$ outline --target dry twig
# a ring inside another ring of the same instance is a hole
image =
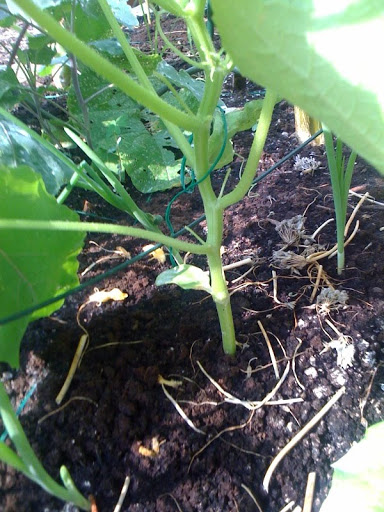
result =
[[[274,471],[278,465],[281,461],[287,454],[322,418],[332,407],[340,398],[345,392],[345,388],[343,385],[319,412],[298,432],[278,454],[273,460],[268,469],[266,473],[263,482],[263,486],[268,493],[269,483],[272,475]]]

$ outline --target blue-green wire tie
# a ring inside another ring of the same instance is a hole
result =
[[[165,221],[172,236],[175,233],[170,219],[172,205],[178,197],[179,198],[182,194],[192,192],[196,186],[203,182],[214,170],[216,166],[222,157],[227,143],[228,130],[226,118],[224,110],[219,106],[217,106],[220,112],[223,123],[224,133],[223,142],[219,152],[215,160],[206,173],[197,181],[195,180],[193,168],[191,171],[192,181],[186,188],[185,183],[185,174],[186,156],[183,157],[181,165],[181,172],[180,176],[181,180],[182,190],[177,193],[170,201],[167,206],[165,214]],[[173,266],[177,266],[177,262],[173,256],[172,246],[169,249],[170,258]],[[188,140],[191,144],[193,140],[193,135],[191,135]]]
[[[31,387],[17,408],[16,412],[16,416],[19,416],[27,404],[37,387],[37,383],[31,386]],[[8,436],[8,433],[6,429],[5,429],[2,434],[0,438],[0,442],[5,442]]]

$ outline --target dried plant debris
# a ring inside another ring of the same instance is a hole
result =
[[[299,270],[305,267],[308,263],[307,259],[303,255],[294,253],[293,251],[277,250],[279,251],[274,251],[271,260],[273,265],[278,268],[285,270],[289,270],[294,273],[299,274]]]
[[[304,157],[296,156],[295,160],[294,169],[300,171],[304,173],[312,173],[317,169],[320,167],[321,163],[314,158],[312,157]]]
[[[305,231],[304,226],[306,218],[302,215],[297,215],[289,219],[285,219],[281,222],[271,219],[267,219],[275,225],[275,229],[283,241],[286,247],[299,244],[300,240],[305,237]]]
[[[336,339],[334,339],[329,342],[324,344],[326,348],[320,353],[323,353],[328,350],[332,349],[336,350],[337,354],[337,365],[344,370],[353,365],[353,361],[355,352],[355,348],[351,338],[340,333],[340,336]]]
[[[327,286],[326,288],[323,288],[317,298],[316,305],[317,310],[319,314],[325,315],[329,314],[333,310],[337,310],[341,307],[346,306],[348,299],[348,293],[344,290],[336,290]]]
[[[303,244],[305,248],[300,255],[306,258],[313,254],[321,252],[326,250],[326,246],[322,244],[314,243],[310,240],[312,239],[306,239]]]

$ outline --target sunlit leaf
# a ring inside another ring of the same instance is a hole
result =
[[[74,32],[81,40],[89,42],[106,38],[112,33],[111,29],[99,4],[97,0],[80,0],[76,2],[74,22]],[[67,22],[69,27],[70,20],[69,14]]]
[[[212,0],[214,19],[224,46],[230,54],[241,73],[257,83],[270,88],[293,104],[299,106],[316,119],[325,122],[328,128],[358,153],[384,173],[384,74],[381,66],[384,43],[384,3],[380,0],[345,0],[339,3],[332,0],[237,0],[235,5],[231,0]]]
[[[346,455],[334,464],[334,473],[330,492],[322,507],[320,512],[334,512],[338,510],[347,510],[351,512],[382,512],[384,508],[384,421],[369,428],[363,440],[353,446]]]
[[[119,42],[113,38],[94,41],[90,44],[94,47],[111,62],[127,70],[131,70],[131,66],[126,57]],[[160,55],[156,54],[147,54],[133,47],[133,51],[136,57],[147,74],[153,73],[161,59]]]
[[[6,111],[0,108],[0,149],[1,163],[9,167],[17,167],[24,164],[29,166],[42,175],[47,191],[53,195],[57,194],[61,187],[69,181],[76,169],[73,163],[50,144]]]
[[[176,69],[164,61],[161,61],[158,66],[157,69],[158,72],[163,75],[167,78],[176,86],[180,88],[185,88],[189,90],[198,100],[202,99],[204,92],[204,82],[195,80],[184,70],[177,71]],[[222,105],[222,102],[219,103]]]
[[[77,272],[78,266],[77,257],[82,248],[84,233],[28,230],[24,231],[13,231],[11,225],[8,230],[2,230],[0,241],[0,309],[2,318],[51,298],[78,284]],[[65,206],[58,204],[53,196],[47,193],[41,176],[29,167],[21,166],[13,169],[0,166],[0,216],[3,220],[16,218],[45,220],[61,220],[76,221],[79,217]],[[61,306],[63,300],[37,311],[16,321],[0,326],[0,361],[5,362],[16,368],[19,364],[19,345],[25,330],[30,321],[50,314]]]
[[[178,266],[167,270],[161,273],[156,279],[156,285],[160,286],[164,285],[175,284],[184,289],[189,290],[187,289],[203,290],[211,294],[212,290],[210,284],[209,274],[198,267],[186,264],[182,264]]]
[[[136,16],[132,13],[132,9],[125,0],[108,0],[108,3],[112,11],[118,22],[128,28],[133,28],[139,25],[139,23]]]
[[[176,162],[174,153],[169,149],[170,139],[159,136],[159,132],[151,130],[151,125],[141,118],[142,111],[138,104],[119,91],[114,88],[108,88],[88,102],[92,142],[97,154],[108,168],[118,174],[125,170],[130,177],[135,187],[143,193],[147,193],[170,188],[180,185],[180,164]],[[84,97],[92,96],[104,86],[97,75],[85,68],[79,79]],[[70,111],[74,114],[80,115],[73,88],[71,88],[68,101]]]

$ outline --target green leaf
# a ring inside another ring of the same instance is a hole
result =
[[[381,65],[384,42],[384,3],[380,0],[345,0],[339,3],[332,0],[237,0],[235,8],[232,0],[212,0],[215,24],[218,28],[222,42],[242,74],[274,91],[325,124],[332,131],[359,154],[368,160],[384,174],[384,75]]]
[[[322,507],[320,512],[334,512],[338,510],[347,510],[351,512],[382,512],[384,508],[384,421],[369,428],[363,440],[353,446],[348,453],[333,465],[335,469],[330,492]]]
[[[158,286],[173,284],[177,285],[184,289],[188,289],[203,290],[210,294],[212,293],[210,282],[209,274],[205,272],[201,269],[195,266],[186,264],[183,264],[163,272],[156,278],[155,284]]]
[[[50,144],[25,125],[0,107],[0,160],[2,164],[11,167],[15,167],[26,164],[42,175],[47,191],[55,196],[64,184],[68,183],[76,168],[73,163]]]
[[[136,102],[119,90],[113,87],[106,88],[109,84],[88,68],[79,63],[79,68],[80,72],[79,81],[82,94],[85,100],[94,95],[96,96],[86,103],[91,117],[94,112],[106,111],[106,119],[115,119],[124,113],[128,114],[139,111],[140,107]],[[74,115],[79,115],[81,111],[72,85],[68,95],[68,108],[70,113]],[[107,118],[109,111],[114,112]],[[100,122],[100,118],[95,121]],[[103,91],[99,94],[96,94],[100,91]]]
[[[48,9],[53,10],[51,9],[57,8],[61,13],[60,19],[63,13],[63,6],[65,5],[69,6],[70,4],[69,0],[34,0],[35,4],[42,9]],[[30,19],[28,15],[11,0],[5,0],[8,8],[11,13],[17,16],[21,16],[27,20]]]
[[[44,34],[30,35],[29,33],[28,38],[28,46],[29,48],[26,52],[30,61],[35,64],[39,64],[46,65],[50,64],[52,59],[56,53],[49,45],[53,43],[53,41],[51,37]]]
[[[232,162],[234,153],[231,138],[238,133],[250,129],[258,121],[262,107],[263,100],[254,100],[246,103],[244,107],[240,109],[234,109],[230,110],[225,114],[225,118],[227,126],[227,134],[225,152],[214,169],[220,168]],[[223,144],[225,135],[224,128],[224,122],[222,114],[216,110],[213,125],[213,130],[209,140],[209,152],[210,162],[213,163]]]
[[[77,256],[81,250],[84,235],[80,233],[47,231],[12,231],[12,227],[2,233],[0,244],[0,304],[1,318],[11,315],[59,294],[78,284],[77,271],[78,265]],[[13,169],[0,165],[0,218],[11,219],[19,218],[41,220],[78,220],[78,216],[65,206],[57,204],[54,197],[47,193],[41,176],[29,167],[21,166]],[[29,322],[50,314],[61,306],[63,300],[37,311],[28,316],[4,325],[0,327],[0,361],[5,362],[16,368],[19,364],[19,347],[21,339]]]
[[[0,27],[2,27],[7,28],[12,26],[12,25],[16,20],[16,18],[12,15],[11,15],[9,11],[6,3],[5,0],[0,0]]]
[[[139,25],[137,18],[132,12],[132,8],[127,4],[126,0],[108,0],[108,3],[112,11],[118,22],[126,27],[131,29]]]
[[[109,88],[88,102],[92,142],[96,153],[108,168],[118,174],[123,170],[127,172],[136,188],[143,193],[165,190],[180,185],[179,169],[180,165],[175,160],[174,153],[167,148],[170,144],[170,139],[161,136],[157,131],[151,132],[151,126],[139,117],[143,112],[138,104],[119,91],[113,88]],[[87,98],[98,91],[105,85],[96,74],[85,68],[81,68],[80,84],[83,95]],[[71,113],[79,115],[79,108],[72,88],[69,95],[68,103]]]
[[[88,42],[103,39],[108,37],[113,33],[97,0],[79,0],[76,4],[74,22],[74,34],[83,41]],[[68,28],[70,25],[70,12],[68,12],[67,21],[66,21]]]
[[[176,187],[180,187],[180,164],[172,166],[168,165],[152,164],[147,169],[143,168],[134,168],[128,173],[135,187],[142,193],[151,193],[170,189]]]
[[[105,57],[111,62],[127,70],[131,70],[131,67],[123,51],[119,42],[114,38],[95,41],[89,44],[94,47]],[[149,75],[153,73],[161,60],[161,56],[157,54],[147,54],[135,48],[133,48],[134,53],[146,73]]]
[[[161,7],[161,8],[174,15],[181,17],[184,15],[183,10],[184,6],[188,0],[154,0],[154,3]]]
[[[28,473],[28,469],[19,456],[9,447],[5,443],[0,441],[0,460],[4,463],[26,474]]]
[[[10,109],[23,98],[23,94],[19,87],[19,83],[15,74],[12,68],[9,68],[5,65],[0,65],[0,105],[6,109]]]
[[[202,100],[204,94],[205,86],[204,82],[201,80],[195,80],[184,70],[177,71],[176,69],[164,61],[162,60],[158,65],[157,69],[158,73],[165,76],[167,78],[176,86],[180,88],[185,88],[188,90],[200,101]],[[224,104],[220,101],[220,105]]]

